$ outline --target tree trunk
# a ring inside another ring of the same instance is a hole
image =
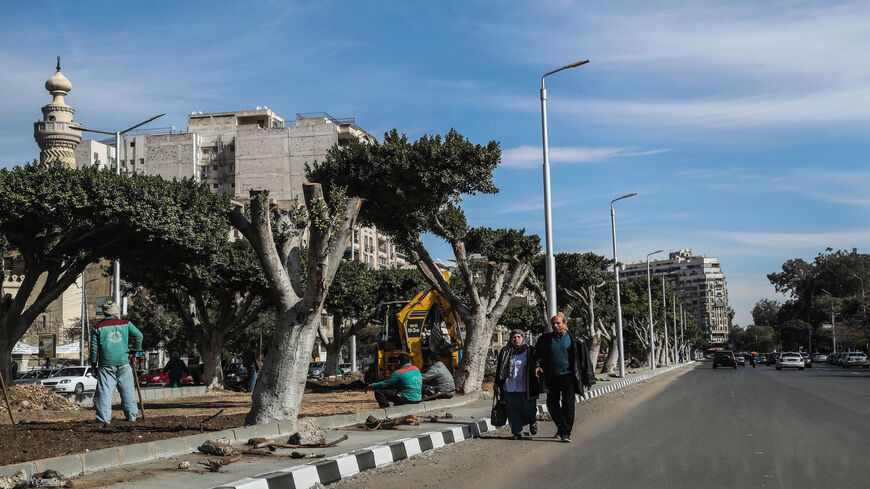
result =
[[[604,365],[602,369],[602,373],[611,373],[618,372],[619,355],[618,350],[618,345],[615,344],[611,344],[611,348],[609,350],[605,360]]]
[[[197,342],[198,347],[202,356],[203,366],[203,379],[207,390],[223,387],[223,378],[221,354],[224,342],[224,334],[220,332],[215,328],[209,335]],[[196,383],[200,379],[194,379]]]
[[[483,383],[488,350],[491,346],[491,341],[493,328],[487,325],[487,318],[482,314],[464,318],[466,329],[466,336],[462,354],[462,358],[455,379],[456,391],[467,393],[478,391]]]
[[[10,364],[12,360],[12,350],[15,344],[10,344],[7,339],[6,335],[2,335],[0,338],[0,375],[2,375],[6,382],[7,386],[12,384],[13,378],[11,377],[12,371]]]
[[[326,344],[327,358],[325,366],[324,375],[327,376],[338,375],[339,371],[340,355],[343,344],[340,338],[334,338],[330,343]]]
[[[297,420],[317,329],[320,322],[320,306],[312,310],[308,311],[306,316],[298,315],[295,310],[285,311],[278,316],[278,323],[272,336],[271,346],[265,358],[264,366],[255,387],[251,409],[246,418],[246,425],[264,424],[279,419]]]

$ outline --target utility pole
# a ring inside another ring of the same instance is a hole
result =
[[[668,337],[668,333],[666,313],[667,312],[666,305],[666,297],[665,278],[663,274],[662,279],[663,307],[663,324],[664,342],[665,362],[665,366],[669,366],[670,353],[669,348]]]

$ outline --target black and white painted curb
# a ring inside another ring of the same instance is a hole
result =
[[[330,484],[356,475],[367,470],[383,467],[450,444],[460,443],[468,439],[499,429],[492,425],[488,417],[473,422],[443,430],[424,433],[416,436],[397,440],[383,445],[378,445],[328,458],[314,463],[299,465],[252,477],[215,487],[214,489],[307,489],[317,484]],[[577,396],[578,402],[598,397],[636,383],[690,364],[690,362],[658,369],[632,378],[610,383],[604,386],[589,390],[581,397]],[[538,405],[538,415],[547,412],[546,405]]]

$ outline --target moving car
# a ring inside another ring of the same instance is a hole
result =
[[[309,368],[307,376],[308,378],[321,379],[324,377],[325,369],[325,362],[321,361],[313,362],[309,363]]]
[[[800,354],[793,352],[784,352],[786,353],[781,353],[776,362],[776,370],[781,370],[784,368],[797,368],[800,370],[804,370],[805,366],[803,358]]]
[[[57,369],[36,369],[25,372],[20,378],[13,381],[13,385],[28,384],[41,384],[42,380],[47,378],[57,371]]]
[[[55,392],[59,392],[81,394],[86,391],[95,391],[97,384],[97,380],[90,366],[78,366],[76,367],[68,367],[60,369],[51,376],[41,381],[41,385],[52,388]]]
[[[851,352],[844,355],[842,361],[843,367],[847,368],[855,366],[859,366],[865,368],[870,368],[870,361],[868,361],[867,355],[862,352]]]
[[[812,368],[812,360],[807,352],[799,352],[804,361],[804,364],[806,368]]]
[[[766,365],[769,366],[775,366],[779,357],[782,353],[783,352],[769,352],[766,356]]]
[[[824,362],[826,362],[828,356],[824,354],[816,354],[813,358],[813,362],[819,363]]]
[[[735,369],[737,368],[737,363],[736,358],[732,351],[721,350],[714,353],[712,363],[713,361],[713,368],[715,369],[719,366],[729,366]]]
[[[745,366],[746,364],[746,359],[744,355],[739,354],[735,356],[735,360],[737,364],[741,366]]]

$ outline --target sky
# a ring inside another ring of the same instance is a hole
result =
[[[762,298],[780,299],[765,276],[793,257],[812,258],[827,247],[865,252],[870,240],[870,171],[868,167],[870,116],[870,3],[782,1],[471,2],[312,2],[17,2],[6,5],[0,21],[0,163],[7,168],[39,156],[31,128],[50,98],[42,85],[54,72],[57,54],[73,88],[65,100],[76,109],[75,120],[91,128],[114,131],[166,112],[153,126],[185,130],[191,111],[220,112],[266,106],[291,121],[297,113],[325,111],[338,118],[355,117],[358,125],[379,138],[393,127],[413,138],[455,129],[476,143],[499,142],[504,154],[494,177],[500,193],[464,199],[470,225],[521,228],[543,236],[540,84],[543,73],[584,58],[589,64],[547,77],[549,143],[552,179],[554,247],[557,252],[594,252],[611,257],[610,199],[635,191],[639,195],[616,203],[619,261],[638,262],[650,251],[688,249],[720,260],[738,325],[751,325],[751,307]],[[434,256],[450,259],[449,247],[430,239]]]

